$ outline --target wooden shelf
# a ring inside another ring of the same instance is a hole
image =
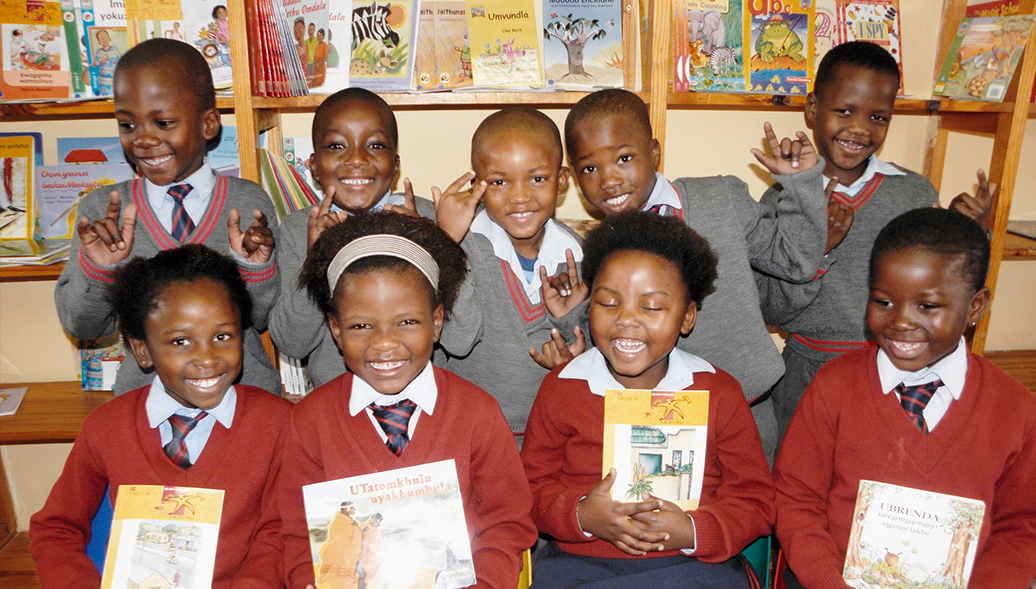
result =
[[[28,120],[40,118],[56,119],[69,118],[93,118],[111,116],[114,112],[113,100],[109,98],[72,102],[9,103],[0,103],[0,115],[6,120]],[[233,111],[233,96],[217,96],[216,101],[217,108],[222,111]]]
[[[64,261],[46,266],[10,266],[0,267],[0,282],[23,282],[55,280],[59,277],[65,265]]]
[[[1008,232],[1005,236],[1004,246],[1003,259],[1036,259],[1036,239],[1032,239],[1019,235]]]
[[[800,110],[805,106],[806,95],[731,94],[703,93],[677,93],[669,92],[667,96],[667,106],[674,108],[711,108],[727,110],[770,110],[775,109]],[[997,103],[951,100],[940,97],[931,98],[900,98],[896,100],[895,109],[896,114],[968,113],[998,113],[1011,112],[1014,107],[1013,103]]]
[[[114,397],[112,392],[82,391],[79,382],[16,383],[4,383],[4,389],[25,386],[28,390],[14,416],[0,416],[0,444],[21,444],[72,443],[81,429],[83,421],[88,413]]]
[[[562,91],[552,92],[520,91],[512,92],[489,91],[452,92],[445,91],[428,93],[383,93],[379,95],[389,104],[395,108],[404,109],[415,108],[424,109],[475,108],[499,108],[516,104],[536,107],[571,106],[586,95],[586,92],[570,92]],[[326,99],[326,95],[310,95],[306,96],[280,98],[274,97],[252,96],[252,106],[256,109],[272,109],[284,112],[310,112]],[[650,97],[646,92],[638,93],[645,101]]]

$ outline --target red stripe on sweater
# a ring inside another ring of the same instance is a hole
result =
[[[850,206],[854,212],[863,206],[876,191],[883,181],[884,175],[880,173],[875,173],[871,180],[857,193],[851,197],[844,193],[840,192],[834,192],[831,196],[846,206]]]
[[[216,185],[213,191],[207,214],[203,218],[201,223],[194,231],[188,239],[187,243],[198,244],[204,244],[215,228],[217,223],[221,216],[226,199],[227,187],[228,183],[224,176],[218,174]]]
[[[525,291],[517,276],[513,272],[509,263],[500,259],[506,285],[516,308],[522,316],[526,323],[529,323],[544,316],[546,312],[546,307],[542,300],[539,304],[533,305],[528,299]]]
[[[147,199],[143,179],[137,177],[131,187],[131,197],[137,208],[137,218],[156,242],[162,250],[174,249],[180,245],[162,225],[155,214]]]
[[[818,351],[832,353],[842,353],[867,346],[875,342],[869,341],[864,342],[854,341],[822,340],[808,337],[798,334],[791,334],[791,338],[805,346]]]
[[[79,253],[79,260],[81,268],[86,275],[92,279],[104,282],[113,282],[114,280],[113,276],[114,272],[105,270],[100,268],[87,258],[81,246]]]
[[[267,269],[259,272],[254,272],[241,267],[239,267],[239,273],[242,279],[246,282],[261,282],[273,277],[276,273],[276,263]]]

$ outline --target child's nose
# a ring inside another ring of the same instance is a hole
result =
[[[383,329],[375,334],[372,344],[373,347],[379,350],[386,350],[395,348],[399,346],[399,338],[393,333]]]

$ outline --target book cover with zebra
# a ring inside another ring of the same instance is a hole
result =
[[[375,91],[409,91],[414,67],[412,48],[416,38],[420,7],[420,0],[408,0],[380,3],[376,0],[357,0],[352,3],[351,26],[351,57],[349,68],[351,85]]]
[[[474,82],[476,86],[495,87],[540,87],[544,84],[541,64],[540,31],[536,18],[537,10],[534,0],[466,0],[468,32],[470,44]]]
[[[740,0],[674,0],[673,24],[674,70],[674,92],[746,92],[746,85],[744,72],[742,4]]]
[[[549,87],[572,89],[618,88],[623,86],[622,13],[620,0],[544,0],[543,8],[544,62],[545,85]]]

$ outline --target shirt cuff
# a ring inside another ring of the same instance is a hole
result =
[[[687,517],[691,519],[692,523],[694,526],[694,548],[688,549],[681,549],[680,552],[685,555],[690,556],[694,555],[696,552],[698,544],[697,537],[697,527],[694,523],[693,517],[688,512]]]
[[[580,531],[585,537],[590,538],[594,538],[593,534],[591,534],[582,529],[581,524],[579,521],[578,512],[578,506],[586,497],[584,494],[577,503],[576,518],[577,527],[578,526]]]

